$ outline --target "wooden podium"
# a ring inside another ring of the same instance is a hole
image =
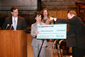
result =
[[[0,57],[27,57],[27,35],[24,31],[20,30],[15,31],[11,30],[0,30]]]

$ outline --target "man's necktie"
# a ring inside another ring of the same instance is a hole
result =
[[[14,17],[14,30],[16,30],[16,21]]]

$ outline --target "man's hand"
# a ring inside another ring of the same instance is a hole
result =
[[[52,17],[50,17],[50,21],[53,20],[55,19]]]
[[[56,21],[58,19],[56,18],[50,17],[50,22],[52,20]]]

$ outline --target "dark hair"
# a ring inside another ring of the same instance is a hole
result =
[[[12,13],[13,11],[14,10],[19,9],[16,7],[12,7],[11,10]]]
[[[37,12],[37,14],[36,12],[34,17],[35,19],[37,15],[40,16],[41,14],[41,20],[42,18],[42,14],[39,12]]]
[[[48,15],[47,15],[49,18],[49,13],[47,8],[44,8],[42,11],[42,17],[44,17],[43,14],[44,10],[47,10]]]
[[[36,22],[35,17],[36,19],[37,14],[39,17],[41,14],[41,20],[42,18],[42,14],[40,12],[36,12],[34,16],[34,22]]]

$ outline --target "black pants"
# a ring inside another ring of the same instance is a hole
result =
[[[84,49],[73,47],[72,49],[72,53],[73,57],[83,57],[85,54],[85,49]]]

